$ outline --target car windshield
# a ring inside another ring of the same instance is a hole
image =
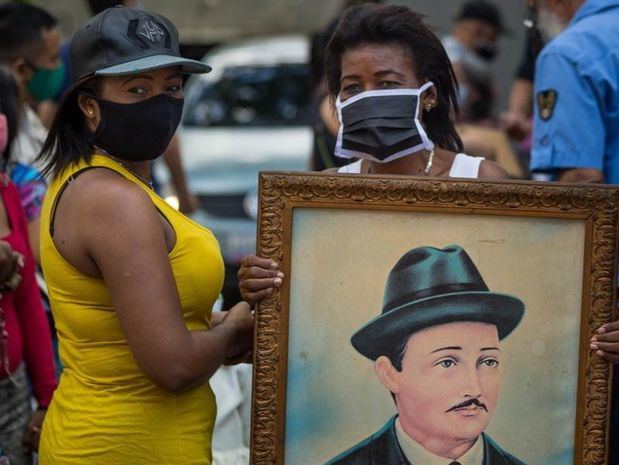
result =
[[[195,80],[187,90],[184,117],[184,125],[188,127],[231,127],[298,126],[309,124],[308,111],[309,102],[308,69],[306,64],[280,64],[272,66],[231,66],[225,68],[222,75],[215,81],[208,79]]]

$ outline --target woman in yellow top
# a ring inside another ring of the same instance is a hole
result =
[[[150,183],[151,161],[162,154],[178,125],[183,107],[182,72],[197,73],[210,71],[207,65],[179,57],[177,30],[165,17],[140,10],[116,7],[95,16],[76,33],[70,48],[74,85],[60,107],[41,155],[47,174],[53,177],[42,212],[41,257],[58,331],[64,371],[44,422],[40,450],[40,465],[193,465],[211,464],[211,439],[217,406],[207,380],[223,362],[240,358],[252,348],[253,318],[248,305],[242,302],[220,317],[211,317],[211,310],[223,283],[223,264],[218,244],[211,232],[178,213],[153,193]]]

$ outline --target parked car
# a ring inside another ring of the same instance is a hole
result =
[[[214,49],[202,59],[214,69],[210,74],[191,77],[185,88],[185,107],[181,137],[184,163],[190,188],[199,198],[200,208],[193,218],[210,228],[218,238],[226,266],[226,281],[224,287],[224,299],[229,304],[238,299],[236,275],[240,260],[244,255],[255,252],[258,172],[266,170],[307,170],[312,142],[312,132],[309,122],[310,96],[308,78],[309,42],[304,36],[282,36],[241,41]]]

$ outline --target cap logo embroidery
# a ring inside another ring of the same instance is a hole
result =
[[[141,36],[145,38],[154,44],[158,44],[165,35],[164,31],[155,23],[151,21],[146,21],[142,23],[142,24],[138,33]]]

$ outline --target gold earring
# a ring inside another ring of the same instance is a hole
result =
[[[425,110],[428,112],[434,108],[434,103],[428,103],[427,105],[426,103]]]

